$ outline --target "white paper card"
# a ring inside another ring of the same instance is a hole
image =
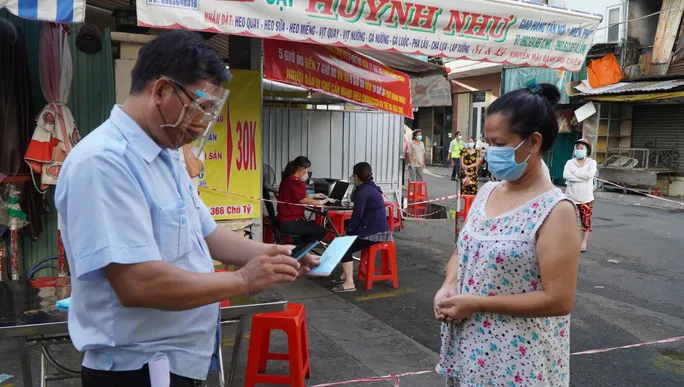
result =
[[[151,387],[170,387],[170,371],[169,360],[166,355],[157,355],[148,361],[149,371],[150,375]]]
[[[329,276],[347,252],[358,236],[346,236],[344,237],[336,237],[327,248],[321,257],[319,266],[311,270],[308,274],[310,276],[320,276],[322,277]]]
[[[578,122],[582,122],[596,113],[596,109],[594,104],[590,101],[575,111],[575,115],[577,119]]]

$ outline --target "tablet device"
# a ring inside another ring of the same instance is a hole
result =
[[[297,261],[301,260],[304,256],[312,250],[319,245],[320,241],[315,241],[311,242],[301,243],[294,248],[291,253],[291,256],[297,260]]]
[[[310,276],[329,276],[347,252],[353,243],[357,238],[357,236],[345,236],[343,237],[336,237],[326,249],[320,260],[320,265],[312,269],[308,274]]]

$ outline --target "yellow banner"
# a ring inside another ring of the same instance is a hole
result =
[[[215,125],[210,138],[204,148],[205,157],[204,166],[204,173],[200,175],[200,197],[208,208],[215,220],[226,220],[260,218],[260,200],[247,198],[243,196],[258,198],[261,196],[260,190],[261,168],[261,77],[259,71],[231,70],[232,79],[225,87],[230,90],[228,101],[218,121]],[[227,195],[225,191],[232,193]]]

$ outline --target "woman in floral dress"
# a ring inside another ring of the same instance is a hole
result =
[[[552,146],[558,131],[553,107],[561,95],[554,85],[535,85],[506,94],[491,104],[487,111],[486,136],[491,144],[488,150],[489,171],[501,182],[489,182],[481,189],[470,210],[465,227],[460,234],[457,247],[447,267],[446,280],[434,298],[434,312],[437,319],[443,321],[441,332],[442,346],[440,361],[435,370],[447,377],[447,385],[465,387],[488,386],[541,386],[550,387],[569,386],[569,314],[573,307],[580,250],[580,241],[574,206],[543,174],[540,155]]]
[[[461,195],[477,195],[478,189],[478,178],[479,170],[482,160],[479,150],[475,149],[475,140],[471,137],[466,140],[464,149],[461,150],[460,159],[460,167]]]

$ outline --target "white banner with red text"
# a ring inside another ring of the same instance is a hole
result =
[[[410,2],[394,0],[140,0],[137,3],[138,26],[161,28],[184,28],[193,30],[348,47],[354,49],[365,49],[509,64],[579,71],[592,42],[594,33],[601,20],[601,16],[511,0],[475,0],[463,1],[417,0]]]

